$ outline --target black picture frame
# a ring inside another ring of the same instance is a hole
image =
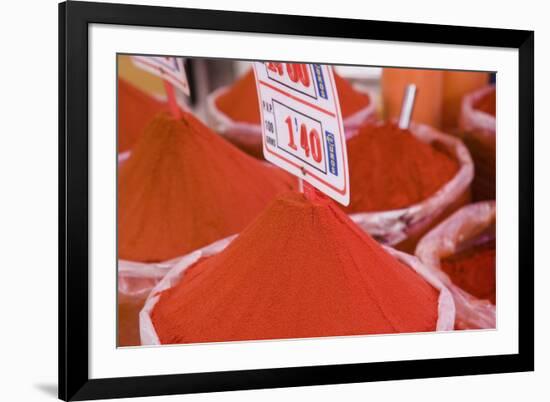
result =
[[[389,380],[528,371],[534,370],[534,32],[516,30],[296,16],[147,6],[80,2],[74,1],[59,4],[59,399],[78,400],[175,394]],[[89,379],[88,312],[89,211],[88,206],[88,27],[91,23],[198,29],[205,30],[314,36],[513,48],[519,50],[519,262],[519,341],[517,354],[420,360],[218,372],[98,379]]]

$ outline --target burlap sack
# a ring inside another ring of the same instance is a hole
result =
[[[422,238],[417,247],[415,253],[433,275],[438,277],[443,284],[449,289],[453,296],[456,308],[456,327],[460,329],[475,329],[495,328],[496,322],[496,307],[489,300],[480,300],[453,284],[449,276],[441,270],[440,263],[441,259],[452,255],[459,249],[466,246],[482,236],[494,236],[494,229],[496,214],[494,201],[486,201],[466,206],[456,212]]]

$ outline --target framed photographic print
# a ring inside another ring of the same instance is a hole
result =
[[[59,266],[59,398],[79,400],[526,371],[534,370],[534,323],[533,200],[534,32],[527,31],[80,2],[59,4],[60,241]]]

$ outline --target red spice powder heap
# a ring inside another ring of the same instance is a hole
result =
[[[441,261],[441,268],[450,277],[454,284],[477,298],[489,300],[495,305],[496,299],[496,270],[495,240],[476,246],[447,258]]]
[[[491,115],[494,116],[496,115],[496,90],[494,89],[486,94],[473,105],[476,109]]]
[[[459,167],[457,162],[449,156],[430,145],[419,140],[408,130],[402,130],[393,124],[375,125],[363,125],[357,134],[348,141],[347,145],[350,176],[350,204],[346,211],[353,212],[382,211],[403,208],[424,200],[433,194],[454,177]]]
[[[162,111],[168,111],[167,106],[162,102],[145,93],[123,79],[118,78],[118,152],[124,152],[130,149],[156,114]]]
[[[132,155],[119,171],[118,221],[119,225],[119,258],[136,261],[151,262],[167,260],[187,253],[212,242],[240,231],[256,217],[277,194],[295,188],[294,180],[283,172],[246,155],[222,139],[189,113],[184,113],[182,120],[175,120],[167,114],[159,114],[146,129],[132,150]]]
[[[414,271],[391,256],[376,242],[362,231],[331,201],[325,198],[307,200],[303,194],[290,193],[280,196],[224,250],[216,255],[200,260],[186,271],[178,284],[162,293],[152,312],[152,321],[162,344],[313,337],[431,331],[436,329],[439,293]]]
[[[261,118],[258,103],[257,91],[255,81],[254,72],[251,70],[232,85],[229,90],[216,99],[216,104],[219,109],[234,120],[240,122],[244,122],[254,124],[260,124]],[[356,91],[348,81],[334,73],[336,87],[338,92],[342,115],[344,118],[352,115],[361,109],[369,105],[370,100],[368,95]]]

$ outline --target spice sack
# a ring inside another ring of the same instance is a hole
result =
[[[361,230],[330,199],[297,193],[287,193],[278,197],[239,235],[215,243],[190,254],[180,260],[150,293],[140,316],[141,343],[145,345],[356,335],[438,331],[453,330],[455,316],[453,300],[450,293],[436,275],[426,269],[417,258],[380,245]]]
[[[413,252],[420,237],[448,215],[468,202],[470,198],[470,186],[474,173],[474,166],[468,150],[460,140],[423,124],[412,123],[407,131],[399,129],[392,123],[379,123],[375,125],[365,125],[348,140],[348,158],[350,165],[350,180],[351,202],[345,210],[353,221],[365,231],[382,243],[407,252]],[[373,133],[372,139],[367,138]]]
[[[494,201],[486,201],[465,206],[444,221],[422,238],[417,247],[416,254],[430,272],[439,278],[452,293],[456,307],[456,327],[460,329],[478,329],[495,328],[496,322],[495,314],[496,310],[495,302],[496,296],[495,282],[496,278],[495,265],[495,225],[496,217]]]
[[[460,128],[459,132],[464,142],[468,148],[471,154],[475,164],[475,175],[472,186],[474,200],[478,201],[495,199],[496,181],[496,92],[494,84],[471,93],[463,98],[460,120]]]

